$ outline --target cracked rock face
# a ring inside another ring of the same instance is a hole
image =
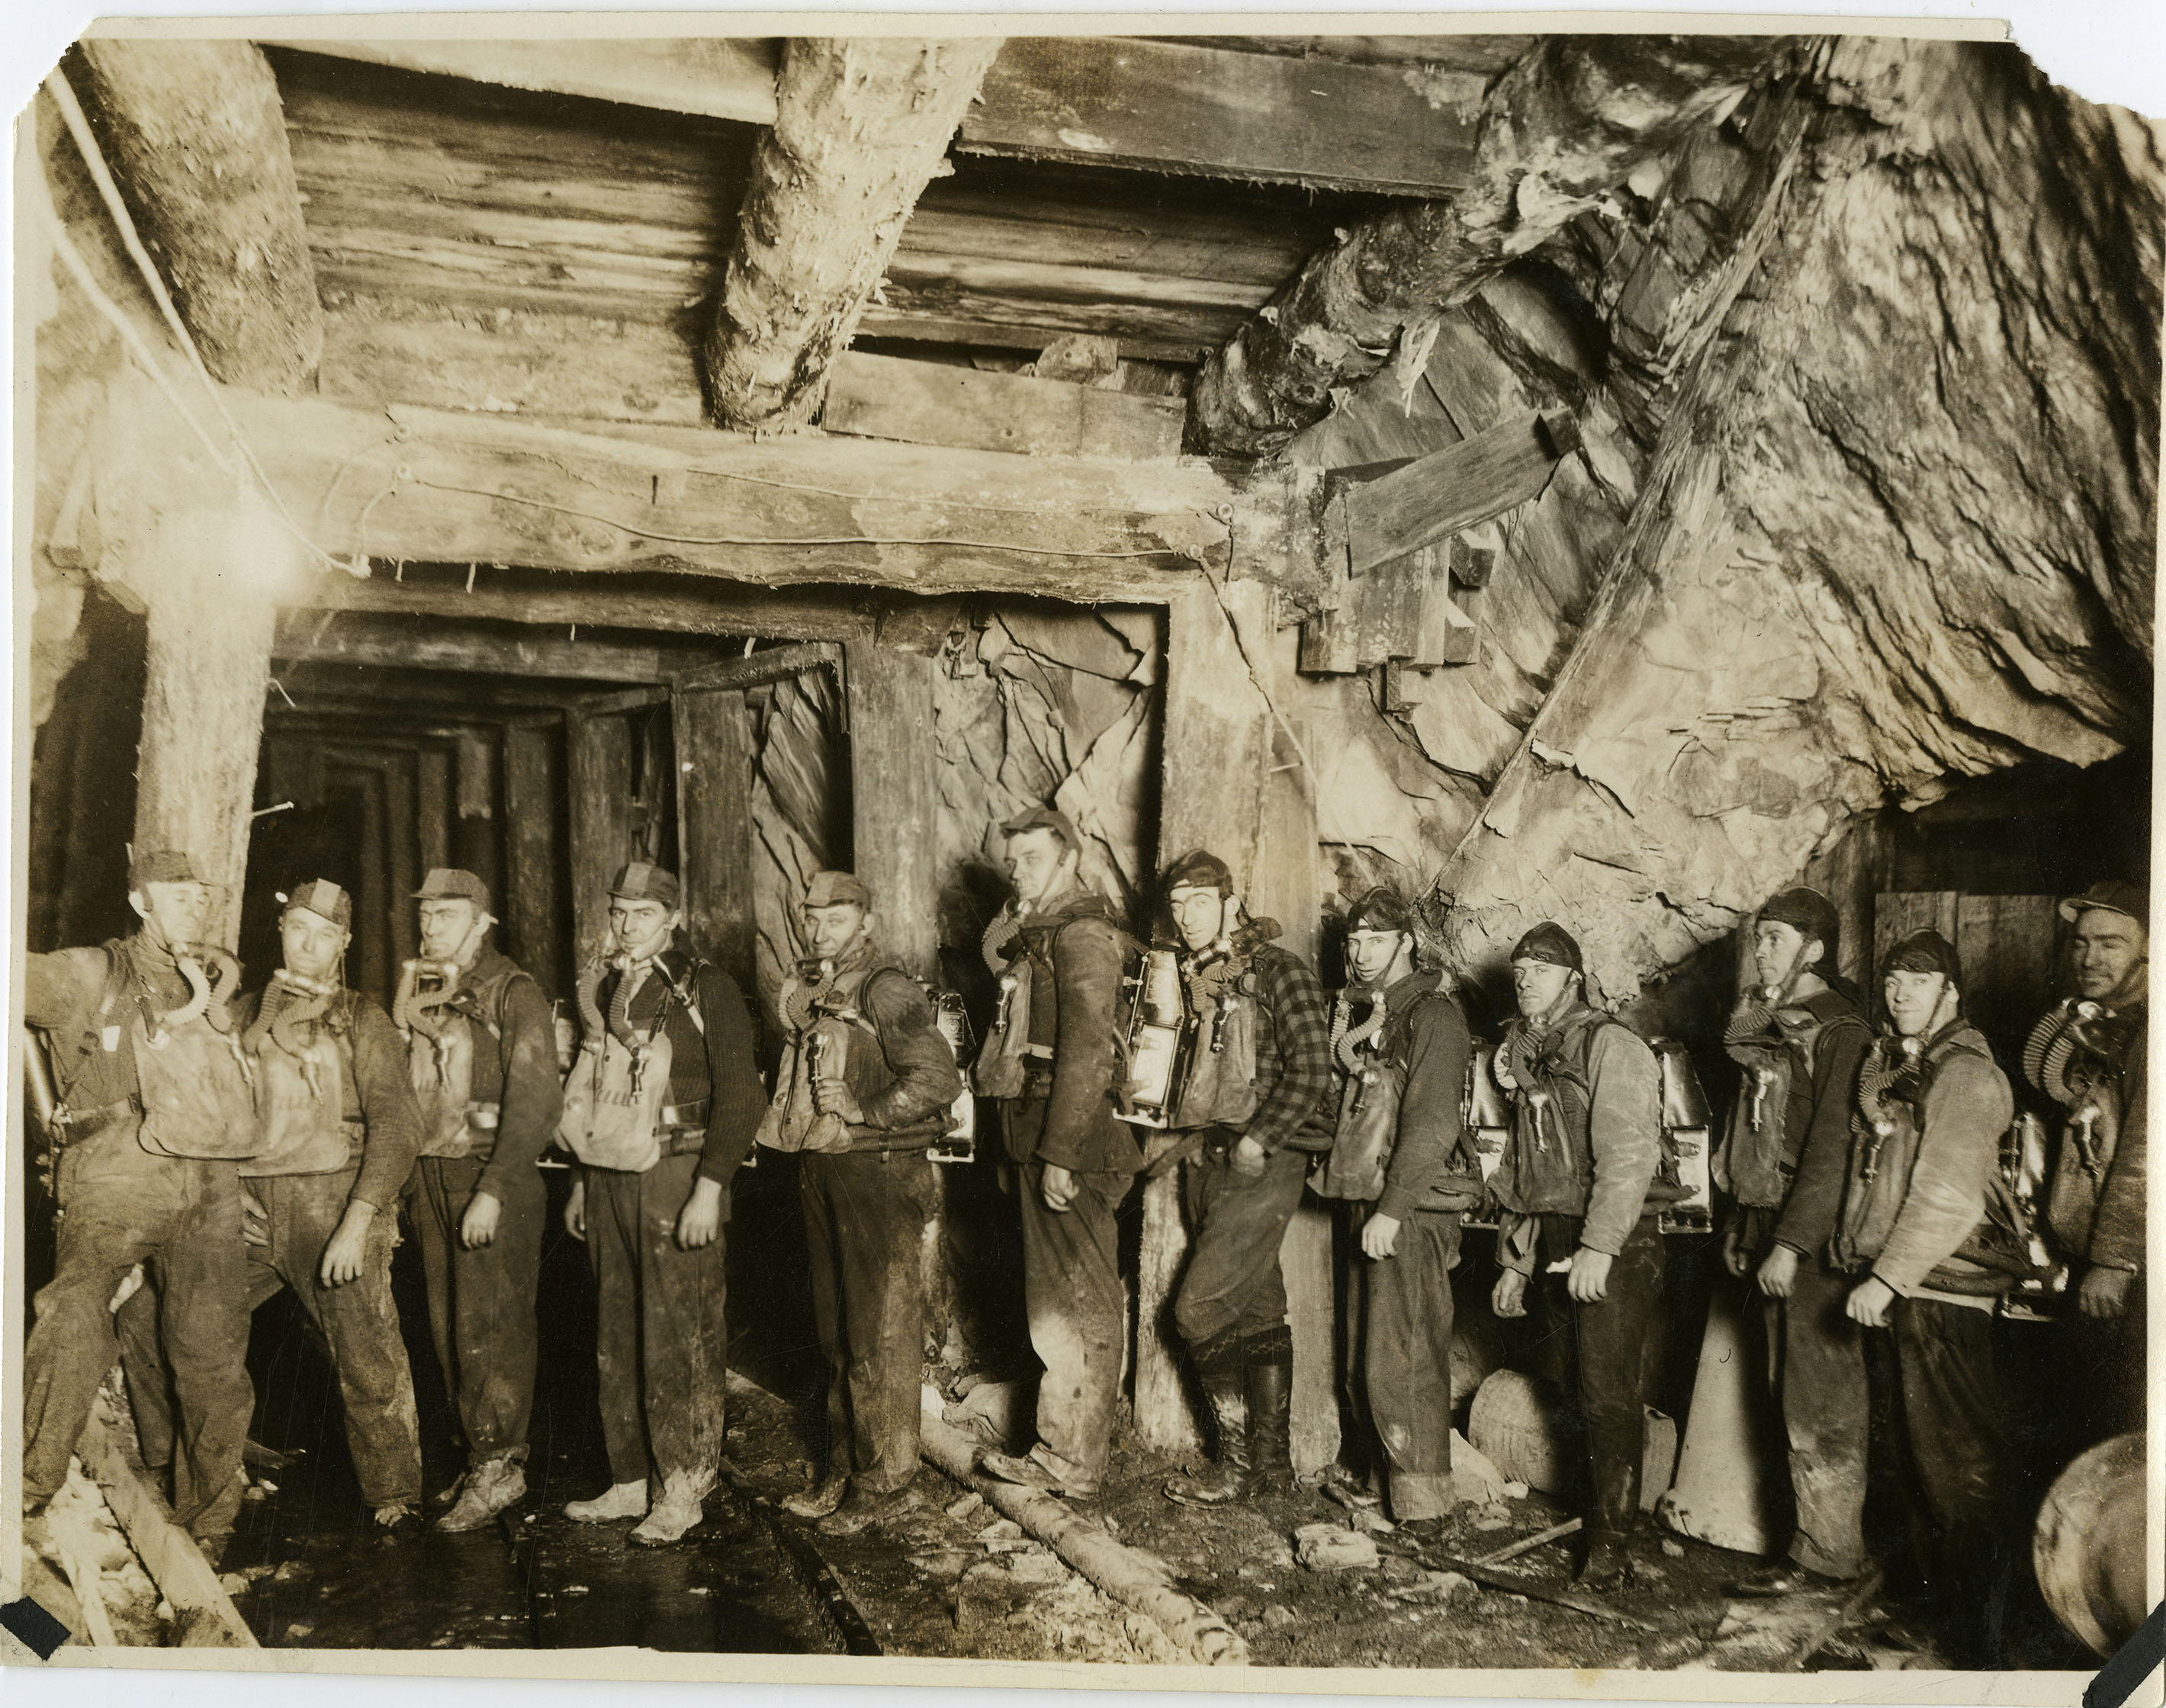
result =
[[[1842,40],[1825,66],[1825,95],[1767,250],[1668,419],[1615,567],[1549,700],[1442,881],[1462,905],[1455,957],[1469,970],[1492,963],[1532,920],[1555,917],[1581,937],[1596,986],[1613,1000],[1731,926],[1862,813],[1888,800],[1922,804],[1960,779],[2042,756],[2092,765],[2145,738],[2149,720],[2166,145],[2156,126],[2056,90],[2013,48]]]

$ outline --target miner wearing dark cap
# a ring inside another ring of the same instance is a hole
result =
[[[1592,1467],[1592,1500],[1586,1519],[1587,1548],[1578,1581],[1593,1589],[1616,1588],[1630,1573],[1629,1538],[1638,1524],[1646,1400],[1645,1347],[1661,1333],[1666,1257],[1657,1219],[1661,1205],[1683,1195],[1673,1160],[1664,1169],[1660,1068],[1653,1052],[1634,1032],[1587,1001],[1582,956],[1576,939],[1553,922],[1541,922],[1513,948],[1510,967],[1520,1016],[1511,1023],[1498,1052],[1497,1078],[1514,1094],[1514,1126],[1492,1184],[1502,1207],[1498,1241],[1503,1269],[1492,1299],[1499,1316],[1519,1316],[1538,1263],[1546,1281],[1545,1303],[1558,1331],[1567,1323]]]
[[[43,1032],[60,1099],[50,1128],[58,1235],[55,1275],[36,1294],[34,1322],[24,1352],[22,1399],[23,1484],[26,1515],[37,1515],[61,1486],[98,1388],[117,1357],[111,1301],[139,1263],[150,1277],[178,1426],[171,1489],[174,1516],[215,1556],[230,1534],[242,1493],[241,1454],[253,1401],[245,1360],[246,1265],[238,1163],[257,1148],[251,1095],[226,999],[234,995],[232,958],[205,941],[215,890],[187,854],[161,850],[135,855],[129,869],[129,899],[141,928],[101,946],[25,957],[24,1022]],[[209,961],[225,970],[214,991],[204,967]]]
[[[343,1401],[346,1431],[363,1500],[388,1532],[413,1525],[421,1497],[421,1461],[411,1372],[390,1282],[399,1204],[422,1139],[421,1116],[410,1082],[407,1047],[382,1007],[344,985],[344,956],[351,939],[351,899],[338,884],[319,879],[293,889],[278,919],[283,963],[264,990],[245,999],[237,1010],[242,1046],[252,1064],[262,1147],[240,1166],[249,1239],[245,1315],[290,1287],[327,1346]],[[130,1397],[146,1462],[169,1463],[175,1431],[161,1363],[152,1290],[145,1288],[118,1314]]]
[[[425,1123],[410,1205],[424,1268],[433,1338],[468,1452],[468,1466],[436,1526],[450,1532],[477,1529],[523,1496],[537,1347],[536,1301],[547,1194],[536,1161],[552,1140],[563,1103],[552,1009],[536,981],[490,943],[490,891],[480,878],[465,870],[433,868],[417,893],[420,956],[404,967],[394,1018],[409,1041],[410,1078]]]
[[[977,1060],[976,1089],[1000,1099],[1006,1153],[1020,1172],[1027,1319],[1033,1346],[1044,1368],[1037,1397],[1037,1442],[1024,1454],[985,1453],[984,1468],[1006,1480],[1089,1499],[1098,1492],[1108,1461],[1126,1339],[1126,1296],[1117,1270],[1116,1212],[1142,1162],[1138,1145],[1117,1115],[1117,1010],[1128,941],[1106,900],[1080,883],[1081,838],[1064,814],[1042,808],[1018,815],[1002,826],[1016,903],[989,927],[983,952],[1003,988],[1001,1011]]]
[[[927,1148],[943,1136],[963,1086],[952,1048],[937,1028],[932,1001],[913,977],[881,957],[869,889],[851,873],[819,871],[809,881],[800,909],[805,957],[783,983],[778,1004],[788,1033],[776,1094],[761,1127],[762,1141],[800,1152],[798,1184],[810,1257],[813,1314],[828,1370],[827,1473],[814,1487],[785,1505],[831,1533],[853,1534],[898,1505],[917,1472],[922,1363],[921,1247],[935,1191]]]
[[[567,1089],[562,1134],[580,1163],[565,1215],[568,1229],[585,1241],[596,1285],[599,1395],[611,1485],[596,1498],[568,1503],[566,1516],[589,1523],[640,1517],[631,1539],[651,1547],[675,1542],[699,1522],[724,1452],[726,1365],[725,1236],[732,1179],[752,1148],[764,1107],[748,1010],[733,980],[679,940],[683,920],[678,877],[651,863],[633,861],[617,872],[609,895],[610,955],[582,971],[578,991],[586,1032]]]
[[[1331,1041],[1343,1083],[1332,1149],[1318,1185],[1321,1194],[1350,1200],[1362,1218],[1357,1240],[1362,1257],[1349,1339],[1359,1350],[1355,1408],[1372,1429],[1383,1460],[1382,1489],[1393,1520],[1417,1538],[1434,1539],[1452,1505],[1450,1356],[1455,1314],[1450,1272],[1458,1265],[1462,1218],[1482,1197],[1479,1166],[1461,1112],[1471,1041],[1461,1006],[1439,973],[1418,967],[1414,909],[1396,891],[1379,887],[1357,899],[1347,915],[1345,945],[1350,983],[1334,1010]]]
[[[1183,1095],[1167,1116],[1170,1129],[1201,1135],[1197,1151],[1183,1162],[1183,1199],[1192,1231],[1191,1252],[1174,1303],[1174,1318],[1213,1415],[1217,1458],[1210,1475],[1172,1479],[1165,1493],[1178,1505],[1213,1505],[1239,1500],[1290,1477],[1289,1427],[1292,1349],[1279,1251],[1316,1152],[1330,1149],[1333,1134],[1323,1107],[1330,1086],[1329,1017],[1320,983],[1308,963],[1276,942],[1277,922],[1248,917],[1227,864],[1200,850],[1177,861],[1165,875],[1168,906],[1183,950],[1181,972],[1195,1034]]]
[[[1994,1513],[2001,1498],[2002,1407],[1992,1350],[1996,1299],[2014,1284],[2008,1268],[1993,1260],[1987,1201],[2014,1108],[2012,1093],[1984,1038],[1963,1015],[1961,968],[1955,947],[1936,932],[1921,930],[1897,943],[1884,960],[1882,994],[1889,1020],[1862,1066],[1844,1198],[1835,1235],[1834,1257],[1853,1282],[1845,1307],[1851,1320],[1868,1329],[1892,1331],[1909,1455],[1932,1520],[1929,1594],[1956,1632],[1980,1638],[1994,1572]],[[1866,1489],[1862,1474],[1844,1492],[1862,1506]],[[1979,1655],[1950,1656],[1959,1665],[1978,1664]]]
[[[1836,969],[1841,923],[1832,904],[1820,892],[1799,886],[1772,896],[1758,912],[1751,941],[1756,983],[1741,991],[1725,1032],[1725,1048],[1744,1073],[1740,1095],[1717,1160],[1717,1178],[1737,1199],[1722,1241],[1725,1266],[1737,1277],[1757,1270],[1776,1394],[1784,1421],[1796,1519],[1786,1555],[1729,1587],[1733,1593],[1769,1597],[1855,1577],[1866,1561],[1857,1509],[1842,1491],[1862,1476],[1868,1446],[1868,1389],[1862,1341],[1844,1308],[1850,1284],[1830,1252],[1844,1189],[1857,1077],[1872,1037],[1861,994]]]
[[[2075,1436],[2084,1445],[2143,1427],[2145,1218],[2148,941],[2148,894],[2136,884],[2110,879],[2059,903],[2059,916],[2067,922],[2072,994],[2044,1015],[2031,1035],[2023,1057],[2026,1076],[2061,1112],[2047,1204],[2047,1226],[2055,1253],[2070,1263],[2075,1294],[2068,1360],[2082,1399]]]

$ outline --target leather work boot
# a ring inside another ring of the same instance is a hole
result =
[[[1292,1367],[1291,1327],[1282,1324],[1249,1338],[1246,1347],[1246,1382],[1254,1493],[1282,1492],[1291,1488],[1294,1480],[1290,1453],[1290,1411]]]
[[[825,1478],[783,1501],[783,1510],[799,1518],[817,1521],[828,1517],[843,1502],[848,1487],[848,1473],[841,1471],[832,1471]]]
[[[922,1504],[907,1485],[901,1489],[876,1494],[853,1486],[833,1512],[821,1520],[816,1527],[822,1535],[847,1537],[856,1535],[885,1519],[911,1510]]]
[[[1580,1587],[1602,1593],[1624,1588],[1631,1576],[1632,1561],[1626,1541],[1637,1525],[1640,1473],[1637,1465],[1625,1463],[1598,1468],[1593,1505],[1587,1518],[1588,1551],[1574,1582]]]
[[[523,1463],[508,1458],[494,1458],[471,1468],[462,1481],[457,1499],[448,1511],[437,1520],[436,1527],[440,1532],[454,1533],[474,1531],[486,1525],[495,1515],[519,1501],[526,1492]]]
[[[1244,1500],[1253,1491],[1254,1468],[1251,1458],[1245,1344],[1236,1330],[1228,1330],[1194,1347],[1191,1355],[1213,1417],[1217,1455],[1210,1471],[1202,1477],[1174,1477],[1163,1486],[1166,1499],[1186,1506],[1215,1506]]]
[[[1097,1482],[1068,1477],[1049,1462],[1042,1443],[1023,1456],[990,1451],[980,1453],[979,1465],[987,1473],[1005,1481],[1083,1500],[1095,1498],[1100,1490]]]
[[[568,1502],[563,1509],[565,1516],[579,1523],[597,1523],[642,1516],[647,1510],[647,1480],[642,1479],[615,1484],[595,1497]]]
[[[686,1473],[674,1473],[665,1479],[661,1497],[654,1502],[643,1521],[630,1532],[632,1540],[645,1546],[658,1547],[674,1543],[702,1521],[704,1494],[698,1490],[695,1479]]]

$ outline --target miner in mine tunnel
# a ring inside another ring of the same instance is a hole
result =
[[[1540,922],[1514,946],[1510,965],[1519,1011],[1498,1050],[1497,1078],[1516,1094],[1514,1126],[1492,1183],[1503,1209],[1497,1237],[1501,1273],[1492,1301],[1499,1317],[1520,1316],[1538,1264],[1551,1331],[1544,1345],[1572,1354],[1591,1460],[1592,1488],[1580,1583],[1599,1590],[1621,1586],[1631,1571],[1629,1541],[1638,1526],[1651,1349],[1661,1344],[1666,1255],[1658,1220],[1661,1206],[1683,1196],[1673,1157],[1665,1157],[1660,1068],[1652,1051],[1635,1033],[1588,1003],[1580,945],[1559,925]]]
[[[343,983],[353,901],[338,884],[322,879],[299,885],[283,899],[278,927],[283,963],[264,990],[245,999],[235,1017],[256,1089],[261,1148],[240,1165],[248,1262],[245,1290],[224,1320],[243,1356],[253,1310],[289,1286],[326,1348],[340,1387],[345,1426],[363,1500],[387,1537],[417,1528],[423,1473],[411,1371],[390,1282],[399,1204],[423,1136],[421,1115],[410,1083],[407,1048],[384,1010]],[[147,1287],[123,1305],[117,1318],[127,1384],[145,1461],[153,1467],[172,1463],[177,1433],[161,1350],[156,1288]]]
[[[1188,1350],[1214,1420],[1216,1461],[1209,1475],[1171,1479],[1164,1492],[1178,1505],[1208,1506],[1239,1500],[1290,1479],[1289,1423],[1293,1349],[1279,1250],[1316,1152],[1330,1149],[1333,1134],[1323,1109],[1331,1081],[1328,1011],[1318,976],[1302,958],[1276,944],[1277,922],[1248,917],[1226,862],[1200,849],[1175,862],[1165,876],[1168,907],[1185,952],[1181,970],[1198,1027],[1180,1102],[1166,1115],[1169,1129],[1184,1134],[1183,1195],[1195,1241],[1174,1305],[1174,1321]]]
[[[1784,1421],[1796,1521],[1786,1554],[1730,1586],[1735,1594],[1773,1597],[1852,1579],[1864,1568],[1865,1546],[1857,1510],[1841,1493],[1862,1476],[1868,1448],[1868,1378],[1863,1342],[1842,1306],[1850,1283],[1830,1257],[1850,1147],[1854,1086],[1872,1036],[1860,993],[1836,971],[1841,921],[1832,904],[1818,891],[1799,886],[1774,896],[1759,910],[1751,940],[1756,984],[1741,991],[1725,1031],[1725,1046],[1745,1073],[1723,1159],[1739,1205],[1722,1238],[1725,1266],[1737,1278],[1756,1270],[1778,1399]]]
[[[452,1532],[478,1529],[523,1496],[537,1352],[536,1305],[547,1191],[536,1164],[556,1130],[563,1098],[551,1007],[535,979],[490,944],[490,892],[483,880],[465,870],[433,868],[417,893],[420,956],[404,967],[394,1017],[409,1039],[411,1078],[425,1121],[410,1209],[422,1258],[433,1339],[469,1459],[436,1527]]]
[[[131,859],[128,896],[141,929],[102,946],[27,957],[24,1020],[46,1034],[60,1096],[50,1127],[57,1209],[56,1271],[37,1294],[35,1321],[23,1354],[24,1500],[34,1516],[62,1486],[99,1387],[118,1354],[111,1303],[138,1263],[150,1271],[178,1421],[171,1493],[174,1514],[214,1559],[224,1550],[237,1516],[243,1486],[242,1452],[252,1405],[242,1299],[248,1285],[239,1163],[257,1144],[252,1104],[228,1001],[237,994],[237,964],[207,937],[214,891],[188,854],[158,850]],[[220,973],[214,988],[204,962]]]
[[[777,1092],[760,1131],[794,1125],[800,1138],[799,1194],[809,1253],[813,1313],[828,1372],[827,1470],[823,1478],[785,1506],[831,1534],[854,1534],[901,1505],[917,1470],[922,1372],[922,1244],[936,1190],[927,1150],[943,1136],[962,1085],[952,1047],[938,1029],[932,1001],[914,978],[881,957],[870,890],[852,873],[820,871],[809,880],[800,909],[806,958],[782,984],[778,1006],[789,1032]]]
[[[1016,904],[988,927],[983,953],[1002,985],[1001,1006],[975,1068],[975,1089],[1001,1101],[1005,1146],[1019,1173],[1027,1313],[1031,1343],[1044,1368],[1036,1408],[1037,1441],[1025,1454],[984,1453],[984,1468],[1001,1479],[1089,1499],[1097,1494],[1108,1462],[1126,1340],[1126,1295],[1117,1269],[1116,1211],[1142,1161],[1138,1145],[1116,1111],[1117,1010],[1128,941],[1105,899],[1080,883],[1081,837],[1064,814],[1038,808],[1002,826]]]
[[[752,1150],[766,1100],[754,1062],[753,1027],[743,997],[730,976],[684,943],[678,877],[650,863],[634,860],[619,871],[609,891],[610,956],[584,968],[578,985],[585,1034],[565,1090],[561,1135],[580,1163],[565,1216],[568,1231],[585,1241],[596,1285],[599,1396],[611,1485],[595,1498],[568,1503],[566,1516],[589,1523],[640,1517],[631,1539],[651,1547],[676,1542],[699,1522],[724,1454],[726,1364],[725,1236],[732,1178]]]

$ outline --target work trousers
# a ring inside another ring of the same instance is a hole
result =
[[[536,1307],[542,1240],[547,1210],[547,1189],[538,1170],[520,1170],[505,1186],[496,1234],[491,1244],[468,1250],[461,1244],[458,1230],[484,1165],[470,1158],[424,1157],[417,1161],[410,1205],[423,1263],[432,1336],[446,1387],[453,1399],[472,1466],[499,1458],[524,1462],[533,1399],[537,1343]]]
[[[1036,1416],[1038,1441],[1062,1472],[1095,1486],[1107,1466],[1126,1340],[1127,1299],[1117,1273],[1116,1212],[1134,1177],[1113,1172],[1076,1173],[1072,1205],[1060,1213],[1048,1209],[1042,1196],[1044,1165],[1033,1162],[1020,1171],[1021,1223],[1024,1254],[1026,1305],[1030,1339],[1044,1370],[1038,1390]]]
[[[421,1460],[411,1373],[390,1283],[396,1215],[379,1211],[368,1227],[361,1273],[342,1286],[324,1287],[319,1278],[324,1251],[346,1211],[358,1167],[330,1173],[250,1178],[242,1185],[264,1208],[268,1243],[248,1247],[246,1305],[250,1314],[285,1288],[292,1289],[328,1355],[339,1383],[348,1444],[364,1501],[373,1507],[418,1503],[421,1495]],[[171,1463],[173,1407],[161,1348],[154,1291],[147,1286],[124,1305],[117,1318],[123,1363],[144,1458],[151,1465]]]
[[[1870,1431],[1868,1378],[1862,1328],[1846,1315],[1846,1300],[1858,1280],[1831,1268],[1820,1257],[1801,1257],[1791,1296],[1786,1300],[1766,1299],[1763,1307],[1773,1385],[1783,1418],[1796,1517],[1788,1555],[1797,1564],[1831,1578],[1849,1579],[1862,1569],[1866,1557],[1862,1526]]]
[[[644,1173],[585,1168],[585,1242],[597,1289],[597,1358],[599,1398],[612,1484],[647,1480],[654,1492],[674,1478],[702,1496],[714,1485],[724,1450],[726,1383],[726,1252],[729,1199],[722,1198],[722,1230],[705,1247],[687,1250],[676,1241],[676,1221],[693,1189],[700,1155],[666,1156]]]
[[[1450,1273],[1458,1263],[1462,1217],[1459,1213],[1416,1210],[1401,1220],[1393,1256],[1379,1261],[1357,1257],[1360,1305],[1360,1342],[1366,1415],[1384,1453],[1391,1516],[1401,1521],[1444,1516],[1452,1507],[1450,1358],[1455,1308]],[[1356,1229],[1366,1220],[1371,1207],[1362,1205],[1350,1219]]]
[[[828,1373],[829,1473],[848,1471],[852,1483],[868,1494],[887,1494],[907,1485],[917,1472],[922,1368],[922,1246],[932,1199],[932,1164],[921,1152],[803,1153],[800,1160],[800,1196],[811,1261],[812,1306]]]
[[[1993,1355],[1991,1311],[1926,1299],[1898,1298],[1891,1310],[1907,1446],[1934,1531],[1930,1546],[1920,1548],[1937,1602],[1968,1622],[1994,1573],[2004,1439],[2002,1400]]]
[[[1612,1261],[1603,1297],[1583,1305],[1570,1299],[1566,1274],[1540,1273],[1546,1310],[1553,1325],[1569,1321],[1579,1407],[1587,1430],[1593,1495],[1585,1524],[1591,1540],[1619,1542],[1636,1526],[1646,1441],[1646,1410],[1654,1361],[1648,1353],[1662,1331],[1667,1255],[1656,1214],[1641,1216]],[[1566,1259],[1577,1250],[1582,1222],[1577,1217],[1544,1216],[1541,1254],[1548,1263]]]
[[[1246,1339],[1281,1326],[1286,1321],[1286,1301],[1280,1257],[1285,1231],[1300,1201],[1311,1157],[1287,1147],[1267,1157],[1262,1174],[1246,1177],[1231,1168],[1227,1147],[1208,1144],[1203,1152],[1184,1164],[1184,1199],[1192,1239],[1188,1264],[1174,1302],[1175,1322],[1184,1340],[1192,1347],[1233,1330]],[[1239,1137],[1221,1128],[1212,1136]]]
[[[60,1489],[100,1385],[119,1352],[110,1299],[134,1265],[143,1262],[159,1303],[159,1329],[180,1421],[172,1466],[174,1516],[198,1538],[216,1545],[232,1530],[242,1490],[242,1452],[253,1404],[246,1359],[249,1317],[237,1164],[151,1155],[141,1147],[132,1119],[69,1148],[60,1157],[55,1186],[60,1209],[55,1276],[36,1294],[34,1324],[24,1349],[23,1394],[24,1493],[27,1503],[40,1504]]]

